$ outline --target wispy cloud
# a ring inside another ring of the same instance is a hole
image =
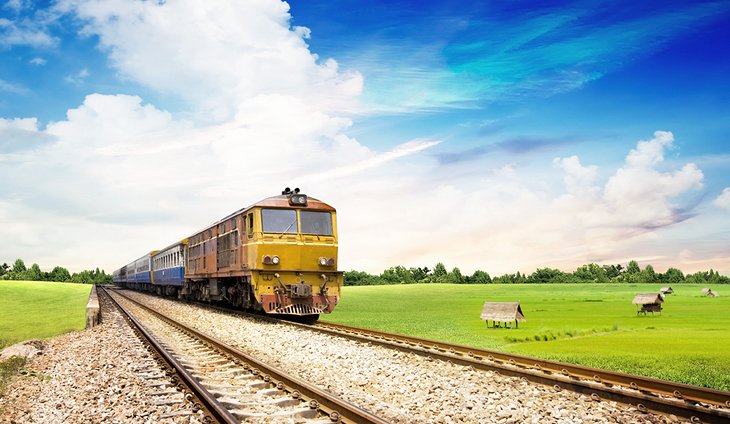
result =
[[[719,207],[728,211],[730,211],[730,186],[729,188],[725,188],[722,192],[713,202],[715,205]]]
[[[693,31],[729,12],[726,4],[722,2],[671,4],[647,7],[643,3],[628,2],[599,5],[576,1],[558,6],[534,5],[525,10],[511,3],[494,5],[461,17],[461,25],[454,26],[449,42],[433,41],[421,36],[421,27],[440,27],[439,21],[412,16],[419,26],[405,26],[399,39],[392,40],[392,46],[383,48],[373,47],[365,59],[353,59],[354,63],[362,70],[372,91],[365,94],[373,111],[390,112],[417,112],[442,108],[467,107],[496,100],[516,100],[526,97],[546,97],[578,88],[640,57],[654,54],[669,41]],[[411,34],[407,28],[418,27],[419,31]]]
[[[25,87],[19,84],[16,84],[0,79],[0,91],[2,91],[17,94],[26,94],[29,90]]]
[[[47,62],[47,60],[41,57],[35,57],[29,61],[30,64],[38,66],[42,66],[46,64]]]
[[[542,151],[556,148],[560,146],[576,142],[574,138],[546,138],[526,137],[516,137],[494,143],[482,145],[456,152],[437,153],[432,155],[442,164],[450,164],[474,160],[491,153],[499,151],[515,155],[519,155],[537,151]]]
[[[59,41],[56,37],[52,36],[48,30],[43,20],[31,17],[19,17],[14,20],[4,18],[0,18],[0,48],[6,49],[16,46],[26,46],[47,48],[55,46]]]
[[[67,75],[64,79],[67,83],[74,85],[79,86],[85,82],[90,75],[90,73],[87,68],[83,68],[75,74],[71,75]]]

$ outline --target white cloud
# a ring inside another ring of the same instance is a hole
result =
[[[47,62],[47,60],[41,57],[35,57],[29,61],[30,64],[38,66],[42,66],[46,64]]]
[[[592,185],[597,175],[598,169],[596,165],[584,167],[582,166],[577,156],[572,156],[567,158],[556,158],[553,162],[554,166],[562,168],[565,172],[564,180],[569,193],[579,195],[593,193],[597,188]]]
[[[28,8],[30,4],[30,0],[7,0],[3,6],[3,8],[10,10],[18,14],[21,10]]]
[[[2,91],[17,94],[24,94],[28,92],[28,89],[21,85],[12,83],[4,80],[0,78],[0,91]]]
[[[655,138],[648,141],[640,141],[635,149],[632,149],[626,159],[626,163],[629,167],[642,168],[646,168],[659,162],[663,161],[663,153],[665,148],[671,148],[674,138],[672,132],[662,131],[656,131],[654,134]]]
[[[221,2],[211,3],[192,0],[168,2],[161,5],[155,2],[131,2],[120,0],[96,1],[61,1],[61,8],[75,12],[85,23],[84,32],[98,36],[101,48],[109,53],[111,63],[125,77],[157,90],[176,95],[188,101],[201,115],[221,121],[234,114],[239,104],[261,95],[287,95],[306,99],[310,106],[323,111],[352,110],[362,89],[362,77],[356,72],[341,72],[332,58],[320,63],[304,41],[311,33],[304,27],[290,28],[289,5],[281,1]]]
[[[4,18],[0,18],[0,48],[10,48],[14,46],[49,47],[53,47],[58,43],[58,39],[50,35],[45,27],[44,21],[28,19],[11,20]]]
[[[719,207],[728,211],[730,211],[730,188],[725,188],[722,192],[713,202],[715,205]]]
[[[36,118],[28,118],[22,119],[18,118],[12,119],[8,119],[0,118],[0,158],[9,154],[13,154],[34,149],[52,142],[52,137],[39,131],[38,126],[38,122]]]
[[[90,76],[90,74],[87,68],[82,68],[78,73],[71,75],[65,76],[65,81],[70,84],[76,85],[78,86],[84,83],[86,79]]]

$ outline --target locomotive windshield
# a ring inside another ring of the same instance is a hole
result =
[[[301,233],[306,234],[325,235],[329,236],[333,235],[332,226],[332,218],[330,212],[300,211],[301,228]]]
[[[261,209],[262,218],[263,232],[267,233],[286,234],[297,234],[300,230],[297,221],[296,210],[290,209]],[[332,236],[333,234],[332,216],[329,212],[311,211],[300,211],[301,233],[306,234]]]
[[[298,233],[298,228],[296,215],[296,211],[292,209],[262,209],[262,218],[263,232],[268,233],[277,233],[281,234],[290,233]]]

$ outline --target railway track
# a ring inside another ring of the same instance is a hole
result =
[[[602,405],[604,400],[620,403],[606,402],[604,404],[625,405],[625,411],[657,412],[661,415],[670,414],[688,419],[693,422],[730,422],[730,393],[716,390],[568,364],[464,346],[323,322],[312,325],[299,324],[245,313],[241,311],[203,305],[207,309],[216,309],[226,314],[246,316],[261,321],[273,321],[311,331],[316,331],[328,336],[332,335],[366,344],[381,346],[401,352],[416,354],[432,360],[432,358],[469,367],[468,372],[474,374],[469,369],[484,370],[538,383],[559,397],[559,391],[566,390],[587,395],[587,399],[597,405]],[[656,420],[650,414],[646,419],[652,422]],[[189,305],[191,309],[201,305]],[[571,393],[566,399],[575,395]]]
[[[145,337],[153,348],[168,362],[185,386],[187,386],[199,407],[205,410],[216,422],[235,423],[241,421],[287,421],[325,423],[341,422],[346,423],[386,423],[382,419],[264,363],[200,332],[173,320],[116,291],[112,294],[105,290],[99,290],[111,297],[128,319]]]
[[[640,411],[674,415],[687,418],[692,422],[715,423],[730,423],[730,392],[694,386],[554,361],[459,345],[326,322],[319,322],[311,326],[295,323],[290,324],[363,342],[373,343],[406,352],[411,352],[479,369],[495,371],[505,375],[520,377],[535,382],[552,386],[557,390],[566,389],[585,394],[597,401],[604,399],[632,405]]]

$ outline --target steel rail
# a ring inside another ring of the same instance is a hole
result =
[[[238,423],[239,421],[203,386],[173,357],[139,321],[121,304],[102,288],[101,292],[103,292],[123,314],[124,317],[133,329],[143,336],[146,341],[179,377],[182,382],[199,402],[199,405],[215,420],[220,423]]]
[[[696,421],[712,423],[730,423],[730,410],[706,407],[712,405],[722,408],[730,408],[730,392],[694,386],[554,361],[431,340],[321,321],[314,325],[292,324],[361,341],[367,341],[405,351],[412,352],[481,369],[486,369],[554,386],[558,390],[562,388],[590,395],[594,400],[607,399],[636,406],[642,412],[651,411],[677,415]]]
[[[233,358],[244,362],[253,368],[264,371],[264,378],[272,382],[280,389],[289,392],[293,397],[302,399],[308,402],[311,408],[321,410],[335,422],[387,424],[388,422],[374,415],[367,411],[349,403],[278,369],[262,362],[243,352],[197,330],[180,323],[129,297],[120,292],[116,293],[166,322],[199,339]]]

